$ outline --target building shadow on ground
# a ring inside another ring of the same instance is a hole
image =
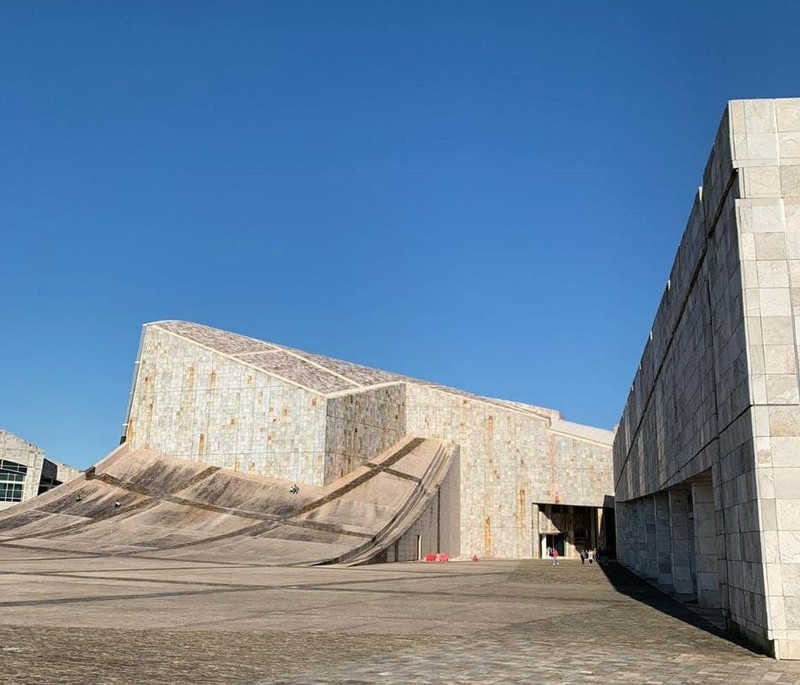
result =
[[[688,602],[679,601],[638,576],[616,561],[604,561],[599,564],[604,574],[617,592],[630,597],[663,613],[744,648],[756,654],[762,654],[746,641],[723,628],[721,614],[718,622],[710,620],[700,613],[702,610]]]

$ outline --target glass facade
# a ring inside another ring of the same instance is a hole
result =
[[[22,465],[15,462],[0,459],[0,502],[22,502],[23,488],[28,469],[27,466]]]

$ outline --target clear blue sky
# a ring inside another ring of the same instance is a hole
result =
[[[43,447],[53,457],[85,468],[118,444],[142,322],[170,318],[186,319],[491,395],[560,409],[569,420],[611,428],[620,415],[725,103],[730,98],[800,96],[800,2],[387,2],[5,1],[0,4],[0,317],[0,425]]]

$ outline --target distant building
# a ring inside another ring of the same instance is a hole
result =
[[[40,448],[7,431],[0,429],[0,510],[5,509],[17,503],[25,501],[79,475],[79,470],[59,462],[46,458],[44,452]]]
[[[162,321],[144,326],[123,439],[131,450],[147,449],[169,456],[290,482],[322,487],[346,476],[400,441],[412,437],[439,440],[458,447],[460,457],[454,473],[461,497],[456,497],[448,517],[457,517],[459,534],[447,548],[430,551],[494,558],[543,557],[548,547],[557,548],[562,556],[577,556],[577,548],[613,547],[612,432],[565,421],[558,411],[476,395],[424,381],[274,344],[190,322]]]

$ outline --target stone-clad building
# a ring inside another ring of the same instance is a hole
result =
[[[30,499],[62,483],[70,480],[80,473],[77,469],[45,457],[43,450],[15,435],[0,428],[0,510]]]
[[[638,573],[687,594],[696,593],[700,605],[721,608],[730,627],[780,658],[800,658],[800,393],[798,389],[798,333],[800,325],[800,99],[732,101],[728,104],[681,242],[613,444],[619,558]]]
[[[576,546],[603,547],[613,544],[613,524],[603,514],[612,505],[611,432],[566,422],[556,410],[489,398],[187,322],[167,321],[144,325],[123,438],[132,450],[145,448],[163,454],[252,474],[323,487],[349,473],[407,436],[437,439],[459,446],[460,540],[446,553],[512,558],[540,556],[542,549],[553,545],[568,556],[574,555]]]

